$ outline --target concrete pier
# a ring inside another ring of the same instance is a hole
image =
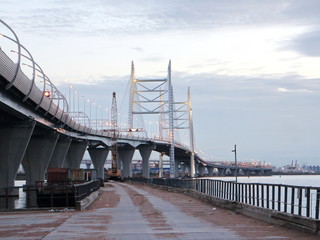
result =
[[[142,158],[142,176],[146,178],[148,178],[150,177],[149,160],[152,150],[156,147],[152,145],[143,145],[139,147],[139,151]]]
[[[1,154],[0,161],[0,186],[5,187],[10,187],[14,186],[14,180],[16,176],[19,166],[22,160],[28,145],[34,129],[35,125],[34,121],[19,121],[9,124],[5,126],[1,126],[0,143],[0,150]]]
[[[22,161],[22,164],[26,174],[26,185],[35,185],[35,181],[45,181],[45,173],[47,169],[56,144],[58,140],[59,135],[53,131],[45,134],[39,132],[31,137],[30,141],[27,148],[26,152]]]
[[[97,169],[97,178],[105,179],[104,178],[104,165],[106,161],[109,151],[109,147],[106,146],[102,148],[88,148],[88,151],[95,168]]]
[[[68,137],[60,136],[54,150],[53,154],[49,163],[49,168],[61,168],[68,152],[72,139]]]
[[[118,151],[118,155],[120,162],[121,160],[122,166],[122,177],[126,178],[128,177],[132,177],[132,171],[131,166],[132,160],[135,150],[135,148],[131,147],[127,147],[125,148],[119,148]]]
[[[87,141],[72,141],[68,150],[68,152],[66,156],[66,158],[63,163],[63,167],[68,168],[75,169],[79,168],[85,152],[87,147]]]

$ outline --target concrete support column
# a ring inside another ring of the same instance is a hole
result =
[[[226,169],[222,168],[218,168],[218,175],[221,176],[225,176]]]
[[[200,176],[204,176],[205,171],[205,167],[203,165],[199,164],[198,168],[199,174]]]
[[[6,126],[1,126],[0,129],[0,182],[0,187],[10,187],[14,186],[14,181],[18,170],[28,145],[35,126],[35,122],[28,121],[21,124]]]
[[[187,167],[185,162],[181,162],[180,164],[181,168],[181,177],[183,177],[183,179],[186,175],[186,171]]]
[[[97,177],[101,179],[104,179],[104,165],[106,161],[109,151],[109,147],[105,147],[103,148],[88,148],[88,151],[95,168],[96,170],[97,168]]]
[[[126,147],[128,148],[118,149],[118,155],[119,159],[122,163],[123,168],[122,169],[122,177],[126,178],[128,177],[132,177],[132,171],[131,166],[132,160],[135,150],[135,148],[131,147]]]
[[[191,165],[189,164],[185,164],[185,169],[186,175],[188,172],[188,176],[191,177]],[[194,172],[194,176],[196,173],[197,172]],[[193,166],[194,168],[195,170],[195,165]]]
[[[198,177],[199,175],[199,165],[197,162],[195,165],[195,177]]]
[[[50,161],[49,163],[49,167],[47,168],[61,168],[68,152],[71,142],[71,138],[67,137],[64,137],[60,136],[56,145]]]
[[[72,169],[76,169],[80,168],[80,165],[87,147],[87,141],[78,142],[74,141],[72,141],[69,148],[65,161],[63,163],[63,167]]]
[[[179,176],[179,167],[181,163],[181,160],[177,159],[175,159],[174,163],[175,161],[175,175],[174,173],[175,178],[178,178]]]
[[[143,145],[139,147],[139,151],[142,158],[142,176],[149,179],[150,175],[149,160],[151,153],[154,148],[154,146],[152,145]]]
[[[238,169],[229,169],[231,170],[231,174],[232,176],[236,176],[236,173],[238,176]]]
[[[22,162],[26,175],[26,185],[34,185],[36,181],[45,181],[45,173],[47,169],[56,144],[60,135],[55,132],[46,132],[48,133],[37,135],[33,135],[30,140],[25,154]]]
[[[208,171],[208,176],[212,177],[213,176],[213,172],[214,168],[212,167],[207,166],[209,167],[207,167]]]

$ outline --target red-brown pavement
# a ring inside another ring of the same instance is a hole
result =
[[[84,211],[47,212],[49,211],[0,213],[0,239],[93,239],[120,240],[185,239],[294,239],[320,239],[316,236],[310,235],[270,224],[237,214],[231,211],[219,208],[182,194],[169,192],[142,185],[123,183],[107,183],[102,189],[102,193],[92,205]]]

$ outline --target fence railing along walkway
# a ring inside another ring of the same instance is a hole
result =
[[[141,178],[135,178],[131,181],[139,182],[143,182],[152,184],[168,186],[172,187],[189,189],[218,198],[236,202],[277,211],[315,219],[320,219],[319,213],[320,201],[320,187],[300,186],[277,184],[249,183],[241,183],[237,182],[208,179],[190,179],[186,180],[174,179],[167,179],[153,178],[149,179]]]

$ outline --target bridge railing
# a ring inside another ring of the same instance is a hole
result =
[[[131,181],[142,182],[152,184],[168,186],[172,187],[190,189],[205,194],[218,198],[272,210],[291,214],[316,219],[320,219],[320,187],[301,186],[274,184],[252,183],[245,183],[208,179],[194,179],[190,180],[170,179],[161,179],[157,178],[149,179],[141,179],[135,178]]]

